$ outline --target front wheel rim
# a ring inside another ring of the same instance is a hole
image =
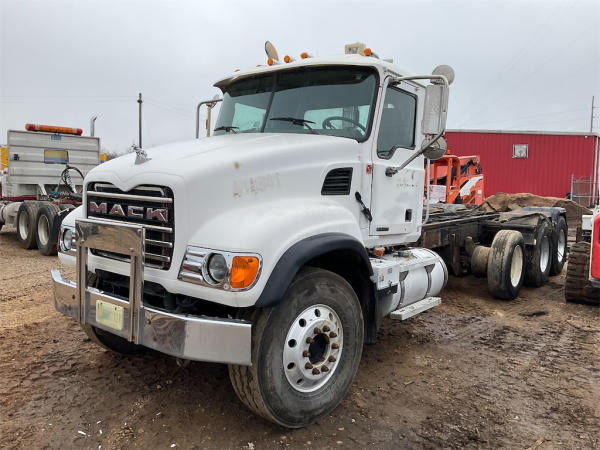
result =
[[[338,315],[331,307],[321,304],[311,306],[300,313],[291,324],[284,343],[283,354],[283,369],[287,380],[293,389],[300,392],[314,392],[326,384],[332,376],[339,364],[343,347],[343,328]]]

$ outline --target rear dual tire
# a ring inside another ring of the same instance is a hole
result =
[[[25,249],[31,249],[38,248],[41,254],[46,255],[56,255],[58,246],[58,236],[61,223],[65,216],[73,209],[73,205],[66,205],[40,201],[23,201],[19,207],[16,218],[16,222],[17,234],[20,246]]]
[[[554,225],[554,229],[552,235],[552,247],[553,251],[552,258],[552,262],[550,272],[550,276],[554,276],[561,273],[567,260],[567,246],[568,228],[567,223],[564,217],[560,216]]]
[[[531,250],[530,258],[527,262],[525,277],[525,285],[533,287],[540,287],[548,281],[553,263],[553,261],[556,257],[556,252],[553,251],[552,236],[550,235],[549,226],[546,222],[542,222],[537,229],[535,239],[535,244]]]
[[[16,222],[17,234],[20,246],[25,249],[32,249],[37,246],[36,235],[37,223],[36,221],[38,212],[42,202],[32,201],[23,201],[19,207],[16,218]]]
[[[49,203],[45,203],[38,210],[36,221],[36,239],[37,247],[40,253],[47,256],[56,254],[58,245],[58,235],[63,216],[60,215],[61,211],[60,207],[56,204]]]
[[[525,276],[525,248],[523,236],[520,232],[512,230],[500,230],[494,238],[489,255],[487,271],[488,285],[491,294],[498,299],[511,300],[517,297],[523,284]]]

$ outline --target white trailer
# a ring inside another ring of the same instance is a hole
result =
[[[5,225],[15,225],[21,247],[28,249],[37,248],[45,255],[56,254],[57,246],[58,232],[62,220],[69,211],[81,203],[81,192],[84,177],[91,169],[99,164],[100,142],[99,137],[81,136],[82,129],[42,125],[26,124],[26,131],[16,130],[9,130],[7,134],[7,166],[0,175],[0,229]]]

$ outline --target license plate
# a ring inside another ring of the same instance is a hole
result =
[[[97,323],[119,331],[123,329],[124,315],[124,308],[120,306],[100,300],[96,300],[96,321]]]

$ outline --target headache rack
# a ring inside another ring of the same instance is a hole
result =
[[[141,185],[125,192],[109,183],[97,182],[88,183],[86,192],[87,196],[86,205],[87,217],[91,219],[95,218],[110,222],[141,225],[145,230],[144,258],[146,266],[166,270],[171,266],[175,238],[174,229],[174,199],[172,190],[167,187],[148,185]],[[130,262],[129,255],[122,254],[93,248],[92,253],[103,257]]]

